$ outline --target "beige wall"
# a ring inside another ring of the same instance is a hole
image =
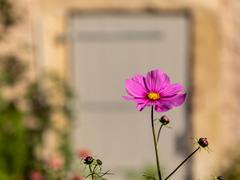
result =
[[[235,17],[239,17],[240,4],[236,1],[218,0],[133,0],[94,0],[90,1],[76,0],[18,0],[18,5],[23,18],[13,31],[11,38],[7,40],[7,47],[2,44],[0,46],[8,52],[11,44],[11,51],[19,53],[27,59],[32,62],[33,67],[38,69],[38,72],[53,70],[65,78],[69,78],[69,61],[68,63],[69,50],[67,42],[64,38],[67,31],[68,16],[72,10],[103,9],[117,9],[122,8],[135,11],[148,7],[152,7],[165,10],[170,9],[188,9],[192,12],[193,18],[193,25],[194,49],[192,63],[193,72],[192,103],[193,137],[205,136],[209,138],[211,153],[201,152],[195,159],[194,168],[195,176],[199,179],[205,179],[216,173],[221,172],[219,169],[225,161],[223,154],[239,140],[240,133],[238,129],[240,122],[238,119],[240,103],[238,99],[240,96],[239,92],[240,82],[237,77],[240,67],[240,62],[237,61],[240,55],[240,42],[237,37],[240,31],[240,21]]]

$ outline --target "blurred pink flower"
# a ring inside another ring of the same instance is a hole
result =
[[[182,85],[178,84],[171,84],[170,79],[167,74],[158,69],[156,69],[149,72],[148,72],[146,76],[141,75],[137,75],[131,78],[132,79],[127,79],[125,83],[126,90],[129,96],[123,96],[124,100],[129,100],[134,102],[137,103],[137,110],[141,111],[147,106],[154,106],[156,111],[159,112],[164,112],[169,110],[175,107],[179,106],[183,104],[186,98],[186,93],[181,93],[184,89]]]
[[[72,180],[85,180],[80,176],[77,175],[73,177]]]
[[[30,172],[29,177],[30,180],[43,180],[43,177],[41,172],[36,170],[34,170]]]
[[[53,155],[55,156],[51,156],[47,162],[47,165],[52,169],[57,170],[62,168],[64,164],[63,161],[62,157],[58,155]]]
[[[89,156],[91,156],[91,152],[87,149],[80,149],[77,154],[79,158],[83,159]]]

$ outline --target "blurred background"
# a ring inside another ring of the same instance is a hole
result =
[[[196,147],[193,138],[208,137],[210,150],[199,153],[172,178],[177,180],[212,179],[216,175],[221,175],[230,180],[240,180],[240,157],[239,153],[240,133],[240,121],[238,117],[240,108],[240,83],[239,79],[240,61],[240,0],[234,0],[120,0],[88,0],[0,0],[0,180],[17,180],[28,179],[32,180],[49,179],[46,175],[46,167],[54,169],[68,168],[80,156],[92,154],[101,159],[106,169],[110,169],[115,175],[108,178],[114,180],[141,179],[144,172],[154,171],[154,153],[150,125],[150,110],[146,109],[142,112],[137,112],[133,103],[125,102],[121,96],[125,95],[124,80],[136,74],[144,74],[155,68],[160,68],[170,76],[171,80],[185,85],[188,96],[187,103],[181,107],[166,113],[171,119],[171,129],[164,129],[162,134],[160,156],[163,172],[167,174]],[[159,118],[162,113],[154,115]]]

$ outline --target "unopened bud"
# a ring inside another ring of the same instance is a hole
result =
[[[94,160],[93,157],[89,156],[88,156],[84,159],[84,163],[90,165],[93,161]]]
[[[164,115],[160,118],[160,122],[164,125],[165,125],[169,124],[170,120],[169,119],[166,115]]]
[[[96,160],[96,161],[98,165],[102,165],[102,161],[99,159]]]
[[[204,148],[208,146],[208,143],[207,138],[201,138],[198,140],[198,144],[202,147]]]

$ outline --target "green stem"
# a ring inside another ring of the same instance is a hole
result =
[[[158,132],[157,141],[158,143],[160,136],[161,130],[163,126],[163,124],[161,124],[161,125]]]
[[[160,166],[158,152],[157,143],[155,131],[154,124],[154,118],[153,116],[154,108],[152,105],[151,112],[151,119],[152,131],[154,143],[155,152],[157,167],[158,174],[159,180],[162,180],[161,172],[160,170]]]
[[[170,178],[184,163],[190,158],[199,150],[200,150],[200,147],[199,147],[189,155],[186,159],[181,162],[183,163],[180,163],[168,176],[164,179],[166,180]]]
[[[91,165],[89,165],[89,169],[91,174],[92,180],[96,179],[93,177],[95,177],[91,167]]]

